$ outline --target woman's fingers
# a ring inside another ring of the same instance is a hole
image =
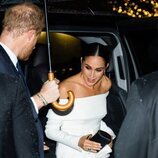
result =
[[[96,152],[100,150],[101,150],[102,147],[101,144],[90,140],[86,139],[84,143],[84,147],[83,145],[84,150],[92,152]]]

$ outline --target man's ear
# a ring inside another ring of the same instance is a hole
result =
[[[36,35],[36,31],[34,30],[29,30],[27,33],[29,41],[30,40]]]

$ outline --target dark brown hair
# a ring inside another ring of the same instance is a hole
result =
[[[99,56],[103,58],[106,64],[109,63],[110,58],[111,54],[110,50],[109,50],[108,46],[100,44],[101,43],[90,43],[92,44],[88,44],[87,47],[86,45],[83,51],[82,60],[83,61],[84,61],[86,57],[91,56]]]

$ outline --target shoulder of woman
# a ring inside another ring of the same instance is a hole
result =
[[[67,91],[72,90],[74,90],[77,85],[76,79],[76,75],[73,76],[68,78],[62,81],[59,85],[59,89],[61,98],[66,98],[67,96]]]

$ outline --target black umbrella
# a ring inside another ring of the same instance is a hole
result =
[[[48,0],[44,0],[45,12],[46,29],[47,42],[48,50],[49,66],[48,78],[50,81],[54,80],[54,74],[52,70],[51,56],[50,49],[50,45],[49,30],[48,23],[47,8],[47,3],[46,1]],[[62,105],[57,102],[53,102],[52,104],[57,110],[64,111],[72,107],[72,106],[74,102],[74,97],[75,99],[74,94],[72,91],[68,91],[67,94],[68,92],[68,96],[69,100],[66,104]]]

